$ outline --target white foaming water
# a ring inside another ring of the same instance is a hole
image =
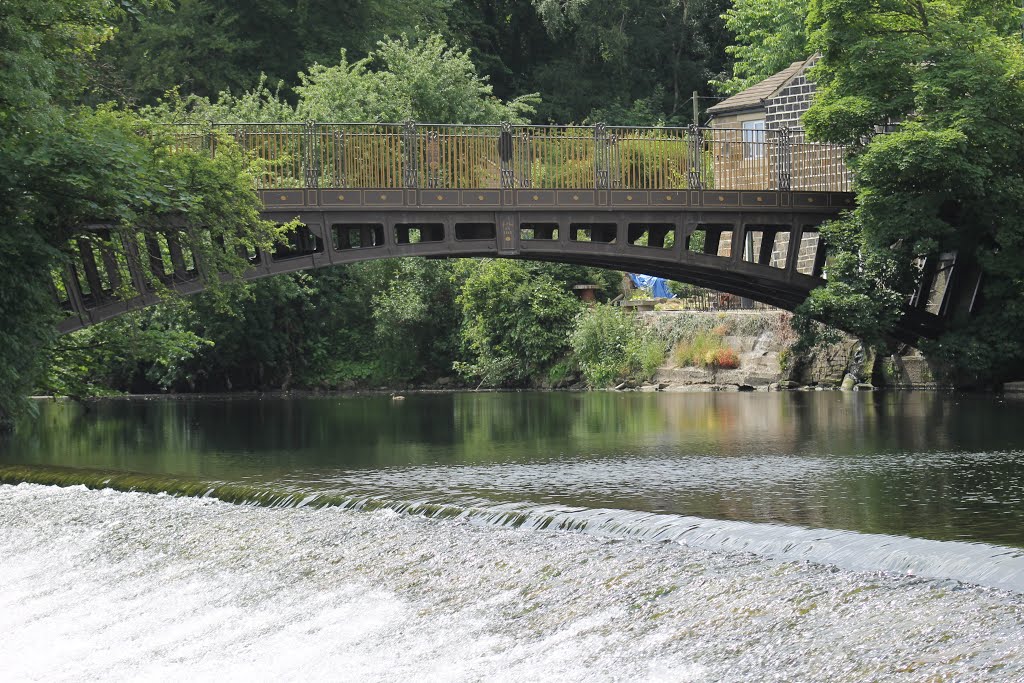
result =
[[[746,552],[769,558],[788,561],[803,560],[858,571],[879,570],[937,579],[947,579],[1024,593],[1024,551],[987,544],[932,540],[827,529],[814,529],[776,524],[704,519],[696,517],[610,509],[587,509],[505,504],[491,506],[479,512],[468,511],[464,517],[493,524],[514,517],[518,526],[541,529],[574,529],[595,536],[678,543],[707,550]]]
[[[750,554],[538,530],[486,528],[459,520],[431,520],[383,511],[370,513],[338,509],[269,509],[197,499],[26,485],[0,487],[0,678],[6,680],[298,679],[426,681],[759,681],[769,679],[824,681],[1024,680],[1024,600],[1021,595],[955,583],[843,570],[813,564],[769,561]]]

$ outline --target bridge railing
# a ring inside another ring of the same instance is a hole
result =
[[[309,123],[241,123],[179,126],[175,128],[177,144],[216,153],[217,133],[227,134],[258,160],[256,185],[260,188],[440,188],[451,189],[502,188],[625,189],[648,190],[675,189],[851,191],[851,176],[845,165],[843,146],[807,141],[802,129],[765,129],[580,126],[350,123]]]

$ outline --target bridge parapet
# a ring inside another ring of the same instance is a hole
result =
[[[261,189],[498,190],[578,190],[599,193],[642,191],[755,191],[848,193],[851,189],[851,177],[843,162],[843,146],[807,141],[801,129],[757,130],[694,127],[621,127],[609,126],[479,125],[407,123],[271,123],[191,124],[175,126],[180,144],[216,153],[217,133],[225,133],[262,162],[256,185]]]

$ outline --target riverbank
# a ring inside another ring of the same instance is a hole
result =
[[[551,367],[540,366],[514,386],[489,386],[478,377],[459,376],[451,367],[446,375],[431,375],[418,381],[324,380],[317,386],[278,386],[206,391],[189,391],[187,386],[172,386],[165,392],[154,392],[151,384],[109,398],[119,399],[256,397],[436,393],[456,391],[582,391],[598,389],[681,392],[810,390],[949,389],[937,382],[925,359],[913,350],[907,355],[881,359],[867,354],[855,338],[840,336],[839,341],[799,356],[792,351],[796,336],[789,323],[791,314],[776,310],[695,311],[657,310],[611,317],[623,319],[611,330],[597,326],[595,336],[607,349],[574,349]],[[644,367],[626,367],[622,349],[638,343],[662,347],[655,359]],[[587,362],[606,362],[610,369],[602,383],[590,381],[582,366]],[[618,359],[609,358],[608,353],[621,354]]]
[[[797,336],[789,325],[790,313],[778,311],[751,310],[720,312],[669,311],[649,311],[641,314],[642,319],[675,348],[707,333],[723,348],[736,353],[735,367],[721,367],[713,363],[678,363],[678,354],[671,351],[651,381],[634,386],[645,391],[746,391],[810,390],[872,391],[878,389],[951,389],[935,379],[936,374],[916,349],[910,349],[903,355],[878,358],[853,337],[838,332],[836,342],[818,347],[798,356],[793,348]]]

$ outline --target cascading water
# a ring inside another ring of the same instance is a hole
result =
[[[767,562],[755,555],[552,531],[479,527],[458,518],[433,520],[386,511],[364,512],[333,508],[259,508],[212,500],[22,484],[0,487],[0,630],[0,657],[7,679],[101,680],[255,678],[368,680],[757,681],[769,679],[849,681],[1018,680],[1024,677],[1024,606],[1020,594],[874,571],[856,572],[805,562]]]

